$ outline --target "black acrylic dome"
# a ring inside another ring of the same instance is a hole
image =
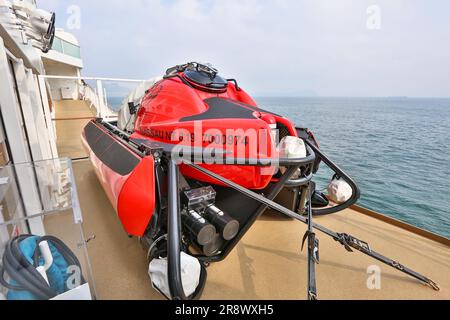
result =
[[[223,90],[227,88],[228,84],[227,80],[224,79],[216,73],[208,72],[196,69],[185,70],[184,75],[187,80],[193,83],[209,89],[218,90]]]

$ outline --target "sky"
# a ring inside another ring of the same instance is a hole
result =
[[[83,75],[121,78],[148,79],[162,74],[169,67],[191,61],[212,63],[226,78],[236,78],[249,93],[260,96],[367,96],[374,97],[399,96],[422,97],[450,97],[450,1],[445,0],[203,0],[37,0],[38,7],[57,12],[57,25],[76,35],[80,42],[84,64]]]

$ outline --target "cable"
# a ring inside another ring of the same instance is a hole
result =
[[[18,291],[27,291],[31,293],[39,299],[44,300],[48,300],[55,297],[59,294],[55,289],[51,288],[42,276],[37,270],[39,257],[39,243],[46,241],[51,242],[65,260],[68,266],[76,266],[81,270],[80,262],[75,255],[60,239],[50,236],[40,237],[36,242],[35,252],[31,258],[35,262],[32,264],[29,262],[20,249],[20,243],[26,239],[36,236],[30,235],[22,235],[12,239],[7,243],[3,259],[3,266],[0,267],[0,283],[5,287],[11,290]],[[17,283],[17,285],[12,285],[6,282],[4,278],[6,272],[11,279]],[[85,284],[85,280],[81,274],[81,284]]]

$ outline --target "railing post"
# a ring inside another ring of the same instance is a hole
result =
[[[98,108],[97,113],[98,117],[102,118],[106,116],[106,108],[105,104],[103,87],[102,82],[101,80],[97,80],[96,85],[97,83],[97,91],[98,101]]]
[[[104,103],[107,108],[108,106],[108,99],[107,95],[106,88],[103,88],[104,92]]]
[[[182,283],[181,266],[181,218],[179,200],[179,187],[178,178],[179,170],[175,160],[169,160],[168,181],[168,243],[167,247],[168,253],[167,259],[168,263],[168,269],[169,289],[172,300],[187,300]]]

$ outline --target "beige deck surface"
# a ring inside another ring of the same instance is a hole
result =
[[[89,121],[89,119],[75,119],[78,118],[84,118],[95,117],[96,112],[94,108],[90,109],[88,103],[84,101],[77,101],[66,100],[62,101],[55,101],[56,119],[61,119],[56,121],[57,139],[57,145],[60,157],[66,157],[77,158],[86,157],[87,153],[83,150],[80,139],[76,139],[75,136],[79,135],[84,127]]]
[[[317,283],[320,299],[450,299],[450,252],[449,247],[351,210],[347,210],[341,214],[315,219],[319,223],[336,231],[349,233],[369,242],[373,249],[399,261],[409,267],[428,276],[440,285],[442,291],[436,292],[404,274],[381,264],[359,253],[347,253],[344,248],[324,235],[319,233],[321,262],[317,267]],[[306,299],[306,253],[300,253],[300,243],[306,227],[300,223],[275,215],[265,215],[259,220],[225,261],[211,266],[208,270],[208,281],[202,299]],[[89,161],[79,161],[74,163],[80,200],[84,218],[86,236],[96,235],[96,239],[88,243],[99,299],[162,299],[151,287],[147,272],[147,264],[144,252],[136,239],[129,239],[121,227],[119,220],[103,191]],[[64,155],[73,152],[76,158],[83,150],[76,150],[80,133],[73,128],[82,128],[81,124],[69,124],[65,121],[58,124],[59,147]],[[377,264],[382,269],[381,290],[368,290],[366,283],[368,278],[367,267]]]

